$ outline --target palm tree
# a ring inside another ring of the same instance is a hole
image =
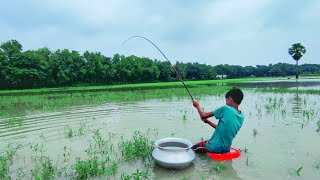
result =
[[[296,68],[297,66],[296,75],[296,79],[298,79],[298,62],[301,58],[303,55],[304,54],[306,53],[306,48],[300,43],[297,43],[293,44],[291,48],[289,48],[288,52],[296,62]]]

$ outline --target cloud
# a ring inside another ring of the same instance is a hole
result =
[[[53,50],[66,48],[82,52],[86,50],[93,51],[99,51],[108,56],[118,53],[128,55],[135,54],[135,55],[165,60],[158,51],[144,40],[134,39],[121,48],[122,42],[129,37],[135,35],[141,35],[148,38],[158,45],[171,61],[198,62],[213,65],[223,64],[246,65],[252,65],[285,62],[294,63],[286,51],[294,42],[301,42],[307,47],[307,53],[300,62],[311,63],[318,63],[318,57],[317,48],[320,44],[317,34],[320,29],[320,2],[313,0],[302,1],[250,0],[223,0],[195,2],[190,0],[182,1],[132,1],[120,0],[116,1],[92,0],[71,0],[67,1],[59,0],[50,0],[46,1],[36,0],[23,1],[13,0],[5,0],[1,3],[0,20],[1,43],[14,38],[23,44],[24,49],[35,49],[46,46]]]

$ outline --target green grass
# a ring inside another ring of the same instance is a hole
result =
[[[125,90],[129,90],[143,88],[162,88],[183,87],[183,84],[179,81],[174,82],[164,82],[150,83],[130,84],[118,85],[96,86],[78,86],[72,87],[50,88],[33,89],[17,90],[0,90],[0,96],[9,95],[25,95],[38,94],[59,93],[64,93],[73,92],[75,93],[80,92],[95,91],[93,92],[100,91],[104,91]],[[265,81],[279,79],[288,79],[285,77],[272,78],[268,77],[260,77],[258,78],[249,78],[227,79],[210,80],[194,81],[184,81],[187,87],[191,86],[204,85],[212,85],[230,83],[235,83],[255,81]]]
[[[63,149],[63,159],[55,158],[47,152],[46,141],[39,143],[29,143],[29,146],[23,146],[20,144],[9,144],[0,155],[0,179],[9,180],[14,178],[17,179],[36,179],[34,180],[51,179],[116,179],[116,177],[120,177],[122,179],[149,179],[150,176],[149,169],[153,167],[154,163],[152,160],[144,161],[143,166],[133,168],[134,172],[129,172],[122,168],[121,172],[119,168],[124,164],[134,164],[139,158],[144,159],[150,156],[150,154],[154,147],[153,146],[154,139],[149,136],[158,134],[157,129],[147,129],[146,133],[138,131],[134,132],[131,139],[124,139],[122,134],[118,136],[110,132],[105,134],[98,129],[88,131],[92,133],[92,135],[89,146],[86,146],[85,155],[79,157],[72,155],[75,152],[80,150],[78,149],[73,150],[65,145]],[[28,148],[29,147],[32,152],[26,153],[24,148]],[[19,159],[25,162],[31,161],[31,163],[21,163]],[[124,151],[127,155],[122,155],[120,151]],[[120,144],[129,147],[125,149]],[[21,149],[21,153],[16,152]],[[82,124],[80,128],[84,127]],[[129,153],[130,158],[127,157]]]
[[[149,140],[148,135],[149,134],[144,134],[138,131],[134,132],[132,139],[126,141],[122,140],[122,142],[120,144],[120,148],[122,151],[123,158],[130,161],[135,160],[138,158],[142,158],[144,160],[148,157],[149,157],[151,153],[154,148],[154,142]]]
[[[22,125],[24,121],[25,120],[21,117],[18,118],[16,117],[12,118],[9,118],[5,120],[4,121],[5,127],[11,127],[18,126],[22,126]]]
[[[0,177],[4,179],[10,179],[9,172],[9,164],[8,160],[9,161],[7,157],[5,156],[0,156]]]
[[[298,77],[320,77],[320,74],[304,74],[300,76]]]
[[[162,100],[170,99],[173,97],[187,97],[188,95],[187,91],[181,85],[179,88],[161,89],[150,89],[138,90],[102,92],[90,92],[66,93],[60,94],[56,93],[33,95],[9,96],[0,96],[0,117],[12,117],[23,116],[26,112],[35,111],[55,111],[63,109],[70,106],[89,105],[97,105],[112,102],[122,102],[139,101],[149,99],[164,99]],[[215,86],[199,85],[196,87],[192,87],[188,89],[192,94],[194,98],[199,99],[203,94],[209,95],[213,95],[224,94],[227,90],[232,88],[227,86]],[[7,121],[6,124],[11,125],[11,121]]]
[[[255,90],[261,92],[279,93],[290,93],[307,94],[313,94],[320,95],[320,90],[311,89],[305,90],[297,90],[293,89],[279,88],[273,88],[275,89],[268,88],[264,88],[262,89],[263,88]]]

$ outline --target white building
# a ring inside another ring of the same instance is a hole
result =
[[[221,79],[226,79],[227,77],[227,75],[216,75],[216,78]]]

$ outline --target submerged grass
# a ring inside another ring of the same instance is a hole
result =
[[[136,90],[113,92],[96,92],[74,93],[55,94],[37,95],[11,96],[0,96],[0,117],[2,114],[3,117],[17,115],[23,115],[28,112],[33,111],[55,111],[63,109],[66,107],[72,106],[101,104],[111,102],[123,102],[138,101],[148,99],[170,99],[173,97],[183,97],[188,96],[187,91],[183,88],[161,89]],[[225,86],[217,86],[215,87],[202,85],[202,86],[193,87],[189,89],[192,94],[196,98],[204,94],[208,95],[217,95],[225,92],[231,87]]]
[[[22,126],[22,125],[24,121],[25,120],[21,117],[12,117],[14,118],[9,118],[5,120],[4,119],[4,123],[5,127],[9,127]]]
[[[148,133],[144,134],[138,131],[135,131],[133,135],[132,139],[126,141],[122,139],[119,145],[122,152],[122,156],[125,157],[123,158],[130,161],[135,160],[138,158],[142,158],[144,160],[149,157],[151,153],[154,148],[154,142],[149,140],[148,136],[150,135]]]
[[[149,179],[150,177],[149,169],[153,166],[154,162],[150,158],[149,161],[144,161],[143,166],[138,168],[132,172],[120,171],[119,167],[124,164],[127,164],[129,159],[133,164],[139,159],[146,159],[150,154],[153,149],[153,140],[150,136],[154,133],[155,136],[158,133],[156,129],[153,130],[149,129],[144,133],[139,131],[134,132],[131,139],[130,138],[126,139],[122,136],[117,136],[112,133],[103,133],[98,129],[90,131],[92,136],[89,145],[85,150],[85,155],[80,157],[71,155],[74,151],[66,146],[63,149],[63,159],[52,157],[47,150],[46,141],[35,143],[29,143],[29,146],[25,146],[9,144],[2,154],[0,156],[0,179],[33,179],[37,180],[48,179],[94,179],[98,178],[105,179]],[[18,155],[16,152],[21,148],[28,148],[32,151],[26,151],[26,149],[22,149],[23,153]],[[124,155],[121,155],[120,151],[123,151]],[[25,163],[20,163],[22,159]],[[56,162],[52,159],[57,159]],[[29,154],[24,152],[31,152]]]
[[[225,163],[225,161],[220,161],[222,162],[218,162],[214,167],[214,170],[218,173],[220,173],[222,169],[225,169],[227,167]]]
[[[144,133],[138,131],[133,134],[132,138],[127,140],[122,137],[118,143],[114,145],[114,135],[109,133],[107,137],[99,130],[87,131],[88,128],[83,122],[78,129],[73,129],[69,126],[64,126],[64,134],[66,138],[92,133],[92,140],[89,147],[86,148],[85,155],[74,159],[72,155],[73,151],[65,146],[62,153],[64,167],[58,167],[49,157],[43,144],[31,144],[30,148],[32,152],[30,156],[32,160],[33,167],[31,173],[26,167],[19,167],[17,171],[10,170],[12,160],[15,155],[15,149],[11,147],[7,148],[6,154],[0,156],[0,176],[4,179],[10,179],[10,173],[17,173],[16,177],[29,179],[53,179],[60,175],[65,179],[89,179],[97,177],[108,177],[106,179],[121,174],[121,179],[146,179],[150,178],[150,174],[148,167],[142,170],[137,168],[135,172],[119,172],[122,163],[130,163],[135,162],[140,159],[144,160],[149,158],[153,147],[153,142],[149,135],[150,132]],[[33,111],[53,111],[62,109],[66,107],[75,105],[100,104],[111,102],[128,101],[132,101],[156,98],[167,100],[166,99],[189,96],[184,88],[172,88],[170,89],[146,89],[130,90],[115,92],[89,92],[57,93],[37,95],[9,96],[0,96],[0,116],[9,117],[12,111],[16,117],[17,108],[22,113]],[[257,107],[257,116],[261,118],[263,111],[264,107],[270,114],[280,112],[281,115],[286,116],[289,112],[284,105],[283,98],[266,98],[266,106]],[[222,95],[231,87],[225,86],[216,86],[198,85],[190,88],[191,93],[198,99],[202,94],[209,95]],[[302,114],[305,125],[317,116],[317,112],[307,109],[303,109]],[[2,122],[9,125],[8,127],[17,125],[25,119],[19,120],[12,118],[5,118],[9,122]],[[219,163],[213,170],[219,173],[225,164]],[[296,90],[289,90],[278,90],[286,93],[296,93]],[[187,121],[186,110],[182,116],[182,121]],[[253,137],[258,134],[257,129],[253,129]],[[320,120],[317,124],[318,128],[317,132],[320,134]],[[246,155],[249,151],[246,147],[242,150]],[[249,161],[247,156],[245,164],[249,167]],[[296,171],[299,175],[302,168]],[[263,92],[268,92],[268,89],[264,89]]]
[[[288,93],[305,94],[313,94],[320,95],[320,90],[311,89],[303,90],[288,89],[284,88],[265,88],[261,89],[257,89],[256,91],[262,92],[275,93]]]
[[[296,173],[299,177],[301,172],[301,171],[303,168],[303,166],[302,166],[296,170]]]

